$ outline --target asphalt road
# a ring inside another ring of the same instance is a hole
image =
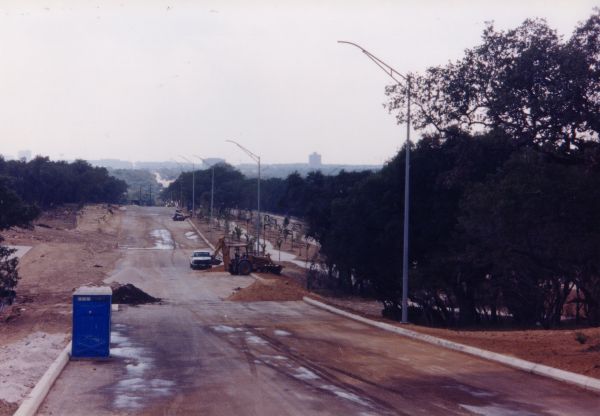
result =
[[[247,303],[224,301],[235,289],[253,283],[252,277],[233,277],[223,273],[209,273],[189,270],[187,261],[192,249],[204,246],[201,239],[194,239],[188,222],[174,222],[170,219],[171,209],[129,207],[122,222],[120,249],[125,253],[109,280],[134,284],[152,295],[163,299],[163,304],[126,307],[113,314],[111,359],[104,361],[71,361],[39,411],[43,415],[401,415],[481,415],[492,416],[569,415],[597,415],[600,408],[600,396],[566,385],[461,354],[403,338],[314,308],[302,302],[259,302]]]

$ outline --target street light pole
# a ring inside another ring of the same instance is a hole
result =
[[[214,171],[215,163],[211,164],[208,164],[205,159],[199,156],[195,155],[194,156],[199,159],[203,161],[202,162],[210,167],[212,171],[211,186],[211,202],[210,206],[209,227],[209,233],[212,234],[212,221],[213,216],[214,194],[214,177],[215,169]]]
[[[179,156],[183,159],[192,164],[192,216],[193,219],[195,212],[195,166],[193,161],[191,161],[185,157],[183,156]]]
[[[178,166],[180,170],[180,196],[179,203],[181,208],[183,205],[183,198],[182,185],[183,179],[182,172],[183,174],[183,169],[180,163],[174,159],[172,157],[170,160],[176,163]]]
[[[255,161],[257,162],[258,166],[258,172],[257,195],[257,217],[256,224],[257,236],[256,247],[257,253],[260,253],[260,192],[261,170],[261,158],[257,155],[247,149],[235,141],[233,140],[226,140],[226,141],[234,144],[242,150]]]
[[[402,288],[402,312],[401,323],[408,323],[408,281],[409,243],[409,218],[410,212],[409,208],[410,200],[410,147],[411,143],[410,139],[411,117],[411,92],[412,84],[410,75],[403,75],[368,51],[355,43],[346,41],[338,41],[338,43],[347,44],[358,48],[390,77],[401,86],[403,80],[406,84],[407,88],[407,125],[405,155],[405,171],[404,204],[403,233],[403,265]],[[402,80],[397,79],[399,76]]]

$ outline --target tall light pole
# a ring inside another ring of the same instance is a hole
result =
[[[212,233],[212,221],[213,215],[214,193],[214,171],[215,163],[211,164],[207,163],[205,159],[197,155],[193,156],[199,159],[206,165],[210,167],[212,171],[211,188],[211,202],[210,207],[209,228],[209,233],[213,234]]]
[[[408,282],[409,226],[409,216],[410,212],[409,208],[410,196],[410,137],[411,115],[410,109],[411,103],[411,79],[409,75],[405,76],[362,47],[353,42],[343,41],[338,41],[338,43],[347,44],[355,47],[359,49],[370,59],[398,84],[402,85],[405,81],[407,89],[407,124],[405,154],[405,179],[403,233],[403,265],[402,288],[402,314],[401,323],[408,323]],[[402,78],[399,81],[398,77]]]
[[[182,185],[183,179],[182,172],[183,174],[183,169],[180,163],[174,159],[173,158],[169,159],[174,162],[179,166],[180,172],[180,200],[179,198],[180,207],[184,206],[183,205],[183,198]]]
[[[179,156],[183,159],[192,164],[192,215],[190,216],[194,217],[195,211],[195,167],[194,162],[183,156]]]
[[[257,195],[257,219],[256,223],[257,235],[257,240],[256,245],[257,249],[257,253],[260,253],[260,190],[261,170],[261,166],[260,157],[247,149],[235,141],[233,140],[226,140],[226,141],[234,144],[242,150],[258,164],[258,172]]]

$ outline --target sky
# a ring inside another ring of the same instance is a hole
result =
[[[323,163],[380,164],[392,158],[405,141],[405,126],[399,126],[385,108],[384,87],[393,82],[356,48],[336,43],[338,39],[356,42],[401,72],[417,72],[461,58],[465,49],[479,44],[485,23],[493,20],[498,29],[515,28],[527,17],[542,17],[568,39],[577,23],[588,18],[597,2],[586,0],[411,0],[320,0],[161,1],[147,0],[86,1],[0,0],[0,154],[15,156],[24,149],[56,159],[118,159],[136,161],[182,160],[180,156],[221,157],[234,164],[253,162],[243,151],[225,140],[235,140],[260,157],[263,163],[306,162],[313,150],[321,154]]]

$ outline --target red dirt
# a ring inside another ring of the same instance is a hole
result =
[[[303,296],[307,296],[308,292],[301,287],[292,279],[285,276],[277,277],[264,277],[245,288],[238,291],[229,297],[228,300],[249,302],[256,301],[295,301],[302,300]]]
[[[401,327],[441,338],[499,353],[597,378],[600,378],[600,328],[561,329],[557,330],[529,329],[525,330],[519,329],[490,330],[482,329],[464,329],[460,330],[440,328],[434,328],[409,324]],[[321,297],[319,300],[350,312],[376,320],[400,326],[402,324],[380,317],[381,306],[377,301],[354,298],[327,298]],[[588,340],[583,345],[576,340],[577,333],[583,333]],[[309,296],[315,298],[313,294]]]
[[[9,403],[2,400],[0,400],[0,415],[5,415],[3,414],[10,415],[12,414],[17,410],[18,406],[16,403]]]

